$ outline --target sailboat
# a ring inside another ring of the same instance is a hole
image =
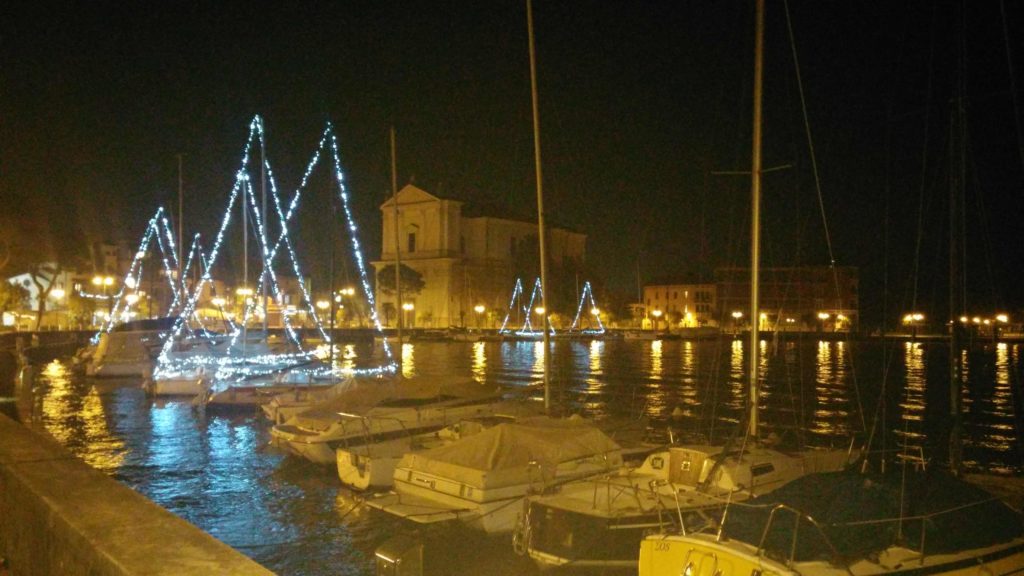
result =
[[[519,521],[517,547],[543,567],[566,565],[582,567],[633,567],[636,562],[636,547],[647,533],[698,522],[713,526],[719,508],[730,502],[740,502],[768,493],[810,473],[843,470],[859,457],[852,442],[848,449],[815,449],[789,453],[759,441],[759,332],[757,322],[752,322],[748,344],[749,376],[745,437],[739,442],[720,446],[697,444],[670,447],[650,454],[639,468],[623,468],[611,475],[591,478],[563,485],[554,493],[529,498]],[[750,318],[759,318],[760,218],[760,174],[761,170],[760,125],[761,55],[759,50],[756,57],[752,197]],[[759,19],[759,44],[762,29]]]
[[[805,475],[772,493],[726,509],[716,527],[687,525],[681,513],[675,531],[648,536],[640,543],[639,575],[734,576],[769,574],[780,576],[861,576],[963,574],[1016,574],[1024,564],[1024,517],[984,491],[959,479],[958,414],[954,414],[950,473],[925,466],[912,467],[904,460],[902,474],[869,474],[853,470]],[[754,155],[755,220],[759,171],[761,59],[764,21],[764,0],[757,0]],[[955,315],[951,315],[951,393],[954,410],[958,407],[960,374],[957,363]],[[951,274],[950,307],[955,307],[955,281]],[[955,249],[951,249],[951,271],[955,269]]]

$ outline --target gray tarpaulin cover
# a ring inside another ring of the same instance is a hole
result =
[[[551,479],[558,465],[591,456],[594,463],[606,463],[609,469],[621,465],[621,449],[617,444],[592,424],[576,418],[560,419],[537,417],[514,423],[502,424],[451,444],[422,452],[404,455],[398,468],[409,469],[449,479],[480,489],[501,487]],[[573,473],[563,465],[563,472]]]

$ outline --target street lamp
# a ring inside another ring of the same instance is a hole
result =
[[[330,307],[330,303],[326,300],[318,300],[316,303],[316,307],[321,311],[325,310]]]
[[[654,309],[651,313],[655,320],[653,329],[656,331],[658,330],[658,324],[661,317],[663,313],[660,309]]]
[[[733,322],[734,334],[738,333],[740,322],[743,316],[743,312],[739,311],[740,310],[736,310],[730,313],[732,318],[733,318]]]
[[[478,321],[478,328],[482,328],[482,318],[484,313],[486,309],[484,305],[480,304],[474,306],[474,311],[477,315]]]
[[[411,329],[414,317],[414,316],[408,314],[414,310],[414,304],[411,302],[406,302],[402,304],[402,309],[406,314],[406,315],[411,317],[407,323]]]

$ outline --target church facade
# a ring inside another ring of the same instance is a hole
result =
[[[537,223],[484,216],[469,217],[463,215],[463,202],[440,198],[411,184],[404,187],[380,207],[382,215],[382,253],[380,259],[373,262],[376,278],[376,299],[379,317],[388,326],[397,325],[397,313],[403,314],[403,326],[422,328],[488,328],[499,327],[506,314],[516,279],[515,262],[523,256],[519,251],[536,249]],[[546,238],[550,266],[562,265],[569,259],[582,264],[585,256],[586,235],[560,228],[548,228]],[[418,294],[402,294],[402,302],[396,302],[396,294],[381,289],[380,272],[396,262],[396,246],[399,262],[421,275],[424,285]],[[526,290],[533,284],[534,278],[522,278]]]

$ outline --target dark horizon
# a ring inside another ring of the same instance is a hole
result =
[[[536,217],[525,3],[330,3],[121,6],[113,3],[7,6],[0,24],[0,112],[1,234],[30,236],[38,254],[75,251],[84,241],[136,241],[158,204],[177,212],[177,153],[184,157],[186,235],[216,230],[254,113],[264,116],[268,130],[268,150],[286,198],[295,187],[326,121],[332,121],[339,137],[342,166],[368,260],[379,257],[379,206],[390,191],[388,126],[397,128],[399,184],[412,181],[432,193],[505,208],[513,216]],[[635,293],[637,265],[644,281],[668,274],[709,275],[715,266],[748,266],[749,177],[715,174],[749,171],[754,3],[555,4],[534,2],[546,214],[550,222],[587,233],[589,266],[608,292]],[[835,264],[860,269],[862,323],[878,323],[884,303],[889,324],[913,304],[932,317],[946,316],[950,111],[958,62],[959,9],[952,3],[909,2],[898,5],[791,5],[792,24],[823,196],[819,207],[783,3],[767,2],[764,167],[791,166],[764,176],[764,266],[828,265],[830,258],[820,211],[825,210]],[[999,2],[970,5],[965,20],[967,108],[966,281],[971,311],[1020,313],[1024,306],[1024,255],[1014,234],[1024,208],[1024,156],[1019,117],[1024,9],[1006,5],[1006,36]],[[326,224],[309,217],[296,224],[305,269],[326,257]],[[310,196],[308,215],[322,215],[330,204]],[[322,176],[310,189],[327,188]]]

